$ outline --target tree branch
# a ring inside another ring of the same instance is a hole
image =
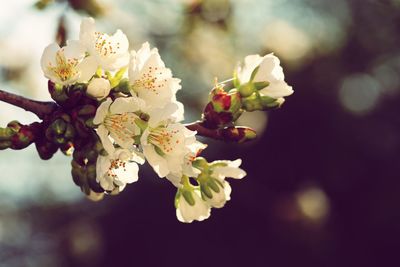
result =
[[[193,131],[197,131],[197,134],[201,136],[207,137],[218,140],[224,140],[224,138],[221,134],[221,130],[219,129],[211,129],[207,128],[202,125],[202,121],[196,121],[196,122],[185,124],[186,128]]]
[[[22,108],[27,111],[31,112],[35,114],[40,118],[42,119],[47,115],[51,114],[56,108],[57,104],[53,102],[46,102],[33,100],[14,94],[1,90],[0,91],[0,100],[2,101],[18,107]]]
[[[198,121],[185,125],[189,130],[196,131],[198,135],[210,138],[227,142],[235,142],[240,143],[244,142],[249,141],[256,138],[256,132],[252,129],[248,127],[237,126],[233,126],[222,128],[216,129],[212,129],[205,127],[202,121]]]

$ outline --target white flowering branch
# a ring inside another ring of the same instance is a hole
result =
[[[49,160],[58,149],[67,155],[72,155],[72,179],[91,200],[101,200],[105,194],[118,194],[128,185],[139,180],[139,166],[147,162],[159,177],[169,180],[177,189],[175,204],[177,218],[183,222],[200,221],[209,217],[211,208],[222,208],[230,198],[231,188],[226,178],[242,179],[247,174],[240,167],[241,159],[233,161],[225,160],[210,162],[199,156],[207,146],[197,140],[196,135],[223,141],[240,143],[254,139],[257,133],[252,129],[234,124],[243,112],[273,109],[282,105],[285,97],[293,93],[292,89],[285,81],[279,59],[271,54],[262,57],[258,55],[246,56],[243,65],[234,71],[233,88],[226,91],[224,83],[217,83],[210,93],[208,102],[203,111],[201,120],[183,125],[184,105],[176,99],[176,92],[181,89],[180,79],[173,77],[172,71],[166,67],[156,48],[151,49],[147,42],[137,51],[129,51],[128,38],[118,29],[113,35],[97,32],[93,18],[85,18],[81,24],[79,40],[70,40],[62,47],[55,43],[48,45],[44,50],[41,60],[41,66],[48,83],[48,90],[54,102],[43,102],[29,99],[0,90],[0,100],[24,109],[37,115],[43,121],[25,125],[12,121],[4,128],[0,128],[0,149],[22,149],[34,143],[41,158]]]

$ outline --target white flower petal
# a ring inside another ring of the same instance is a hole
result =
[[[90,18],[84,18],[81,24],[80,35],[80,40],[82,44],[86,47],[88,53],[96,59],[96,68],[99,66],[105,70],[112,71],[119,69],[128,65],[129,61],[129,54],[128,50],[129,44],[128,40],[126,36],[121,30],[117,30],[111,37],[108,34],[97,32],[95,28],[95,23],[94,19]]]
[[[93,37],[95,34],[96,29],[95,28],[95,21],[94,19],[90,17],[91,18],[83,18],[80,26],[80,30],[79,39],[82,43],[87,49],[91,49],[91,48],[93,44]]]
[[[41,65],[42,69],[45,74],[46,77],[50,79],[50,78],[46,76],[52,76],[50,75],[49,74],[48,67],[49,63],[54,66],[56,65],[56,54],[60,48],[58,44],[56,43],[52,43],[45,48],[41,58]]]
[[[150,50],[149,43],[144,43],[139,51],[135,52],[131,52],[131,59],[129,65],[129,79],[132,86],[132,94],[138,94],[139,97],[145,100],[147,105],[151,107],[162,107],[168,104],[168,103],[176,101],[175,94],[181,87],[179,79],[173,77],[170,69],[166,68],[164,62],[162,61],[157,49]],[[183,117],[180,113],[178,118]]]
[[[192,193],[192,195],[196,203],[192,206],[181,196],[178,204],[178,208],[176,210],[176,215],[179,221],[186,223],[190,223],[194,221],[194,220],[201,221],[208,218],[210,216],[210,212],[211,210],[208,204],[201,199],[197,190]]]
[[[82,62],[77,65],[77,68],[80,72],[81,73],[79,78],[78,81],[79,82],[85,82],[91,79],[93,75],[94,75],[97,69],[97,65],[96,60],[93,56],[88,56],[82,60]]]
[[[219,192],[212,191],[212,197],[211,199],[207,197],[206,198],[207,203],[211,206],[215,208],[222,208],[230,198],[231,190],[232,190],[228,182],[226,181],[222,181],[222,187],[219,186]]]
[[[262,96],[266,96],[277,99],[283,97],[293,94],[293,90],[291,86],[288,86],[286,82],[284,81],[279,81],[275,83],[273,83],[259,91],[259,92]]]
[[[113,103],[110,108],[110,112],[114,114],[121,114],[129,112],[135,112],[143,108],[144,104],[143,100],[140,99],[136,97],[120,97],[116,99],[115,99]]]
[[[117,175],[117,180],[122,183],[125,184],[129,184],[137,181],[138,179],[138,174],[139,168],[137,164],[133,162],[126,162],[125,168],[119,168],[115,170],[115,174]]]
[[[262,82],[267,82],[270,84],[268,86],[259,91],[262,96],[267,96],[275,99],[279,99],[283,97],[291,95],[293,91],[292,87],[287,85],[287,84],[284,80],[284,75],[282,67],[280,65],[280,61],[277,57],[272,54],[269,54],[262,57],[258,55],[251,55],[246,57],[245,60],[244,65],[239,67],[237,71],[237,75],[239,79],[241,84],[249,82],[251,76],[254,70],[258,67],[258,69],[252,81],[253,83]],[[281,104],[284,102],[280,100]]]
[[[112,102],[112,100],[111,98],[107,98],[107,100],[102,103],[101,103],[96,112],[96,114],[93,120],[93,123],[97,125],[97,124],[101,124],[104,120],[109,111],[109,108]]]
[[[213,167],[213,170],[212,175],[220,179],[225,179],[225,177],[235,178],[236,179],[240,179],[246,176],[246,172],[240,168],[239,167],[241,164],[241,159],[238,159],[234,161],[229,161],[225,160],[217,161],[212,162],[212,164],[217,163],[222,163],[228,165],[226,166],[217,166]]]
[[[66,58],[72,58],[83,59],[85,55],[85,49],[82,45],[78,40],[69,40],[68,39],[67,44],[64,48],[64,54]]]
[[[164,122],[168,121],[178,110],[180,106],[176,103],[170,103],[165,106],[161,108],[156,108],[158,107],[147,109],[144,111],[149,114],[150,118],[148,122],[150,127],[156,127]]]
[[[99,125],[96,132],[100,139],[104,149],[105,149],[108,154],[113,154],[115,150],[114,146],[112,142],[109,137],[109,132],[104,125]]]
[[[228,167],[215,167],[213,173],[216,177],[224,177],[222,178],[228,177],[233,178],[240,179],[246,176],[246,172],[240,168],[232,167],[226,166]]]
[[[165,158],[164,158],[158,154],[155,150],[153,146],[149,145],[145,145],[144,147],[143,145],[143,152],[146,159],[152,167],[159,177],[164,177],[169,174],[168,164]]]

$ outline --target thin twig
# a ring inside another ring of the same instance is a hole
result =
[[[224,140],[224,137],[223,135],[222,137],[222,132],[218,129],[211,129],[207,128],[202,125],[202,121],[197,121],[189,124],[185,124],[186,128],[193,131],[197,131],[197,134],[201,136],[207,137],[218,140]],[[229,141],[227,140],[225,140],[225,141]]]

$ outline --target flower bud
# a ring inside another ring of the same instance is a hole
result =
[[[45,133],[47,139],[52,142],[56,144],[61,145],[65,144],[69,141],[72,140],[75,135],[75,130],[73,126],[68,122],[66,122],[70,120],[69,116],[62,116],[65,118],[58,118],[53,121],[46,130]]]
[[[41,139],[35,141],[36,148],[41,159],[46,160],[50,159],[56,152],[58,150],[58,146],[53,143],[49,141],[45,138],[41,138]]]
[[[109,81],[109,80],[102,78],[93,78],[89,84],[86,91],[87,95],[88,95],[98,100],[102,100],[103,99],[109,95],[111,89],[111,85]]]
[[[68,98],[68,97],[66,93],[66,87],[63,86],[59,84],[56,84],[50,80],[48,82],[48,90],[53,100],[60,104],[61,103],[65,102]]]
[[[221,128],[234,122],[241,115],[243,111],[241,108],[242,104],[240,95],[236,89],[226,92],[220,86],[211,91],[210,96],[210,101],[207,105],[203,112],[203,116],[204,124],[207,128]]]
[[[8,124],[6,128],[0,128],[0,143],[1,141],[0,149],[12,148],[13,149],[22,149],[30,145],[34,140],[37,136],[42,126],[38,123],[34,123],[30,125],[22,125],[17,121],[13,121]]]

